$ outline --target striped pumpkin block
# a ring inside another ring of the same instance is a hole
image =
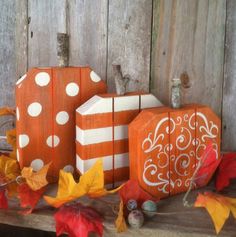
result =
[[[49,172],[49,178],[52,182],[57,177],[60,169],[73,172],[76,164],[75,157],[75,109],[80,105],[97,93],[102,93],[106,92],[106,85],[96,73],[87,67],[66,67],[62,68],[56,67],[54,68],[34,68],[28,71],[16,84],[16,103],[17,119],[16,123],[17,139],[17,158],[20,164],[21,168],[27,166],[32,166],[34,170],[37,170],[47,163],[52,162]]]
[[[159,106],[162,104],[151,94],[130,93],[123,96],[111,95],[108,94],[104,95],[96,95],[79,107],[76,111],[76,150],[77,156],[76,158],[77,162],[76,166],[79,173],[82,174],[88,170],[96,161],[97,159],[102,158],[104,167],[105,177],[105,183],[115,185],[129,178],[129,160],[128,137],[128,125],[139,113],[142,109]]]
[[[141,187],[152,195],[161,198],[167,197],[179,193],[188,191],[191,179],[195,171],[197,165],[209,143],[213,144],[213,149],[216,154],[216,159],[220,159],[220,149],[221,121],[213,112],[209,107],[201,105],[186,105],[179,109],[174,109],[166,107],[160,107],[143,111],[130,123],[129,128],[130,172],[130,178],[138,181]],[[209,169],[201,178],[203,187],[208,183],[214,172]]]

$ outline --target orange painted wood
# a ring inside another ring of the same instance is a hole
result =
[[[105,175],[105,183],[114,185],[128,179],[129,175],[129,159],[128,154],[129,150],[128,139],[128,125],[138,114],[142,109],[160,105],[161,104],[153,95],[138,92],[136,93],[128,93],[123,96],[119,96],[114,94],[107,94],[95,96],[79,107],[76,111],[76,142],[77,164],[77,169],[80,174],[82,174],[92,166],[98,158],[102,158]]]
[[[16,95],[17,117],[16,128],[17,126],[17,156],[21,167],[30,166],[37,170],[44,165],[52,161],[52,164],[49,171],[49,179],[53,180],[58,177],[58,173],[61,168],[72,173],[76,165],[75,134],[75,109],[85,101],[97,93],[102,93],[106,92],[106,84],[90,68],[84,67],[68,67],[62,68],[56,67],[54,68],[34,68],[28,71],[26,75],[16,83]]]
[[[212,141],[217,158],[220,159],[220,145],[221,123],[219,118],[214,114],[210,108],[200,105],[187,105],[180,109],[172,109],[167,107],[145,110],[141,112],[129,126],[129,141],[130,163],[130,178],[138,180],[142,187],[151,194],[160,198],[167,197],[179,193],[184,192],[188,189],[192,175],[201,156],[207,145]],[[210,180],[212,174],[209,174],[205,184]]]

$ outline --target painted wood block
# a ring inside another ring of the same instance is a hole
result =
[[[115,185],[129,178],[129,160],[128,137],[128,125],[139,113],[142,109],[160,106],[161,104],[157,98],[151,94],[129,93],[123,96],[118,96],[113,94],[96,95],[79,107],[76,111],[76,136],[77,168],[78,172],[82,174],[88,170],[95,162],[98,158],[102,158],[104,162],[103,161],[105,176],[105,183],[108,184]]]
[[[75,109],[95,94],[106,92],[106,85],[96,73],[89,68],[85,67],[68,67],[62,68],[57,67],[53,68],[34,68],[28,71],[16,84],[16,102],[17,120],[16,124],[17,132],[17,158],[20,164],[21,168],[30,165],[36,170],[40,169],[45,164],[51,161],[53,162],[49,171],[49,179],[54,180],[58,175],[59,170],[63,169],[67,171],[73,172],[76,164],[75,157]]]
[[[220,159],[220,145],[221,123],[219,118],[214,114],[210,108],[200,105],[187,105],[180,109],[172,109],[167,107],[163,107],[152,109],[142,111],[129,125],[129,140],[130,162],[130,178],[138,180],[142,187],[151,194],[157,197],[162,198],[179,193],[187,191],[191,178],[200,159],[207,145],[212,142],[217,159]],[[208,183],[213,174],[208,174],[204,184]]]

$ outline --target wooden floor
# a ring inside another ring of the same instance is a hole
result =
[[[90,205],[103,214],[104,218],[105,232],[104,236],[146,236],[150,237],[154,236],[163,237],[180,237],[215,236],[214,228],[208,213],[202,208],[183,208],[182,201],[183,195],[179,195],[160,201],[158,205],[158,211],[163,213],[176,212],[179,214],[161,215],[155,216],[154,218],[147,220],[142,228],[137,230],[135,229],[129,228],[127,232],[120,234],[116,234],[114,223],[116,217],[109,206],[104,203],[104,202],[86,198],[81,198],[80,200],[83,204]],[[33,213],[25,216],[18,214],[19,207],[17,201],[12,201],[10,210],[4,211],[0,211],[0,223],[18,227],[29,228],[46,231],[53,232],[55,231],[55,225],[53,215],[55,211],[53,208],[49,207],[42,201],[39,208]],[[222,231],[218,236],[236,237],[236,220],[231,216],[227,221]],[[236,184],[232,184],[230,189],[226,190],[223,195],[233,196],[232,197],[236,195]],[[212,191],[213,187],[208,187],[203,190],[193,191],[190,195],[190,201],[195,199],[198,192],[206,190],[208,191]],[[102,199],[111,202],[118,203],[118,195],[111,195]],[[55,188],[49,187],[48,194],[55,194]],[[5,227],[0,227],[0,236],[2,236],[2,231]],[[40,236],[53,236],[52,232],[47,235],[45,234]],[[32,236],[36,237],[38,234],[33,234]],[[4,236],[8,236],[5,233],[4,231]]]

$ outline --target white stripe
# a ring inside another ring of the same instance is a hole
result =
[[[150,94],[145,94],[147,95],[141,95],[141,109],[148,108],[156,107],[161,106],[162,106],[162,104],[154,95]]]
[[[112,127],[99,128],[95,129],[91,129],[83,130],[76,126],[76,139],[81,145],[85,145],[101,143],[103,142],[112,141]]]
[[[101,158],[97,158],[87,159],[85,160],[81,159],[79,155],[77,153],[76,158],[76,167],[82,174],[84,173],[92,167],[98,159],[102,159]],[[125,167],[129,167],[129,164],[128,153],[124,153],[122,154],[116,154],[114,157],[114,168],[116,169]],[[102,158],[103,162],[103,170],[105,171],[112,170],[113,168],[113,156],[111,155],[112,156],[107,156]]]
[[[83,130],[76,126],[76,140],[82,145],[98,144],[99,143],[112,141],[113,138],[112,133],[113,130],[112,127],[99,128],[93,129],[89,129]],[[124,125],[120,126],[115,126],[114,129],[114,140],[118,140],[127,139],[128,137],[128,125]]]
[[[114,100],[114,112],[117,112],[131,110],[138,110],[139,108],[139,96],[137,95],[133,95],[135,96],[129,96],[115,97]]]
[[[77,154],[76,156],[76,168],[83,174],[87,171],[95,164],[98,159],[102,159],[100,158],[95,158],[86,160],[82,160]],[[113,161],[112,156],[107,156],[102,158],[103,162],[103,170],[112,170],[113,168]]]
[[[129,167],[129,157],[128,153],[122,153],[124,154],[119,154],[115,155],[114,161],[114,165],[115,169],[126,167]]]
[[[112,112],[112,98],[103,98],[99,96],[95,95],[86,102],[79,107],[77,108],[76,112],[81,114],[82,115],[88,115],[95,114],[108,113]]]
[[[120,140],[127,139],[128,137],[128,125],[123,125],[119,126],[115,126],[114,129],[114,140]]]

